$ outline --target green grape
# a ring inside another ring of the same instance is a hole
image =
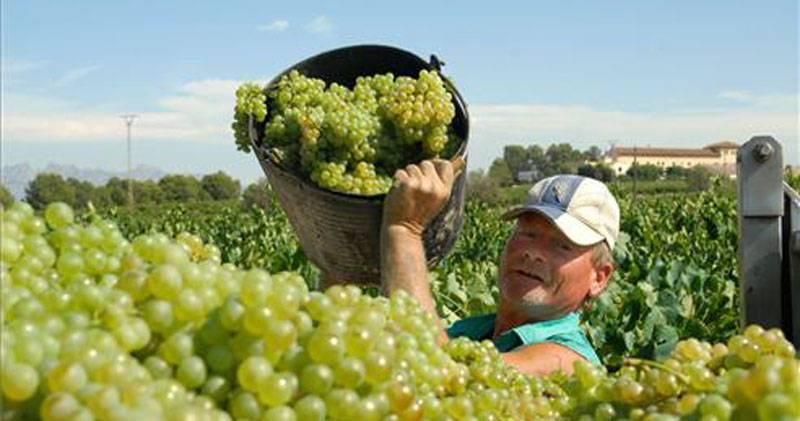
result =
[[[172,369],[170,365],[163,359],[155,355],[151,355],[144,360],[144,365],[148,370],[153,377],[157,379],[164,379],[172,377]]]
[[[260,385],[264,383],[269,376],[273,373],[272,365],[264,357],[258,356],[250,356],[237,368],[237,378],[240,385],[247,390],[254,392],[258,391]]]
[[[55,202],[48,205],[45,211],[45,218],[48,224],[54,229],[60,228],[72,224],[74,220],[74,214],[71,208],[66,204],[62,202]]]
[[[86,384],[88,380],[88,375],[82,365],[78,364],[62,364],[48,373],[48,385],[50,390],[55,391],[63,391],[72,393],[76,392]]]
[[[255,420],[260,418],[261,410],[258,400],[254,394],[247,392],[240,392],[235,394],[229,403],[228,410],[236,419],[248,419]]]
[[[264,404],[271,407],[279,406],[288,403],[298,388],[298,381],[294,374],[285,372],[275,373],[268,376],[258,387],[258,396],[260,401]]]
[[[310,364],[303,369],[300,379],[300,387],[304,392],[320,396],[324,396],[331,388],[334,382],[334,373],[328,365],[320,364]]]
[[[351,357],[346,357],[339,361],[339,362],[335,369],[334,374],[335,383],[342,387],[350,389],[356,389],[365,380],[366,370],[364,363],[360,359]]]
[[[339,419],[343,420],[348,419],[354,419],[356,410],[359,400],[358,394],[354,391],[346,389],[334,389],[325,395],[324,400],[327,412],[327,413],[331,419]]]
[[[3,364],[2,371],[2,388],[4,396],[12,400],[19,401],[28,400],[36,391],[39,384],[39,376],[34,368],[26,364],[10,364],[12,365]]]
[[[295,413],[298,421],[322,421],[326,419],[326,406],[324,400],[316,395],[311,394],[303,397],[296,402],[293,407]]]
[[[183,360],[191,356],[193,352],[194,344],[191,336],[183,333],[178,333],[169,337],[160,347],[159,352],[165,360],[175,365],[179,364]]]
[[[172,300],[180,293],[182,285],[182,279],[179,271],[174,265],[165,264],[157,267],[151,272],[148,278],[148,290],[156,297],[166,300]]]
[[[195,356],[182,359],[175,373],[176,375],[176,379],[186,386],[186,387],[191,389],[199,387],[204,383],[207,377],[207,370],[203,360]]]
[[[286,406],[279,406],[268,409],[259,420],[263,421],[295,421],[297,417],[293,408]]]
[[[202,387],[202,394],[209,397],[217,403],[224,401],[227,397],[230,390],[230,382],[224,377],[214,375],[208,378]]]
[[[311,336],[307,345],[309,356],[316,362],[335,366],[343,356],[345,351],[343,342],[340,337],[333,334],[317,332]]]

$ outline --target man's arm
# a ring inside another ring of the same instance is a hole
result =
[[[514,367],[523,373],[532,375],[545,376],[561,370],[568,374],[573,373],[573,364],[576,360],[580,360],[584,359],[581,355],[566,347],[555,343],[545,343],[535,344],[526,346],[516,351],[508,352],[500,354],[505,363]]]
[[[383,289],[387,295],[399,290],[405,291],[417,300],[424,309],[438,318],[429,280],[423,243],[423,233],[426,226],[441,210],[449,198],[454,177],[452,164],[448,161],[424,161],[418,165],[410,165],[395,173],[395,184],[384,202],[383,218],[381,233],[381,275]],[[445,342],[448,338],[443,329],[440,329],[439,342]]]

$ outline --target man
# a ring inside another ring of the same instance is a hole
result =
[[[501,258],[497,280],[500,296],[496,314],[474,317],[460,321],[441,333],[440,340],[445,342],[448,337],[466,336],[476,340],[491,339],[502,353],[504,361],[525,373],[543,375],[560,370],[571,374],[574,360],[585,359],[596,363],[600,361],[578,325],[579,311],[586,301],[598,296],[606,287],[614,268],[611,255],[619,229],[619,210],[617,202],[603,183],[593,179],[571,175],[559,175],[538,182],[529,192],[524,204],[507,212],[503,218],[516,220],[516,227],[506,242]],[[430,288],[422,237],[425,227],[442,208],[449,197],[454,178],[453,164],[443,160],[434,160],[407,167],[395,173],[395,185],[385,200],[381,238],[381,270],[383,287],[387,293],[403,290],[416,298],[425,309],[435,315],[435,305]]]

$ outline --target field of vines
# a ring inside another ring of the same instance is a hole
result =
[[[659,358],[672,350],[679,338],[695,337],[710,341],[720,341],[733,335],[738,329],[736,198],[728,192],[711,190],[703,193],[630,197],[620,196],[622,235],[615,253],[616,272],[607,291],[582,313],[591,340],[606,365],[617,368],[625,357]],[[162,232],[173,237],[183,231],[193,233],[218,246],[222,253],[222,260],[239,266],[264,268],[269,272],[298,271],[313,289],[320,273],[305,257],[282,210],[276,205],[265,211],[259,208],[243,209],[238,202],[202,205],[178,205],[130,212],[123,208],[105,214],[117,223],[129,239],[143,233]],[[432,273],[434,293],[441,317],[451,322],[467,316],[494,312],[497,291],[495,280],[499,256],[513,224],[499,219],[506,207],[478,202],[468,202],[464,227],[454,248]]]

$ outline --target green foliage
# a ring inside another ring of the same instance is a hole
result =
[[[520,182],[520,172],[532,172],[534,176],[532,181],[558,174],[578,174],[578,169],[588,161],[597,162],[602,157],[602,152],[599,147],[593,146],[583,152],[573,148],[567,143],[549,145],[545,151],[538,145],[531,145],[526,147],[519,145],[509,145],[505,147],[502,160],[506,163],[514,181]],[[611,180],[613,176],[613,171],[606,172],[606,165],[596,164],[601,168],[595,178],[601,177],[606,181]]]
[[[683,179],[687,177],[689,173],[689,169],[688,168],[675,165],[668,167],[665,171],[665,177],[672,179]]]
[[[48,203],[60,201],[71,205],[75,203],[76,193],[73,185],[67,182],[60,174],[40,173],[31,181],[26,189],[26,195],[25,200],[35,209],[43,209]]]
[[[714,174],[708,167],[697,165],[688,170],[687,177],[687,181],[691,190],[698,191],[706,190],[711,186],[712,178]]]
[[[203,190],[209,195],[212,200],[228,200],[238,198],[241,188],[239,181],[233,178],[224,172],[220,171],[203,176],[200,182]]]
[[[179,202],[183,203],[190,202],[196,202],[206,200],[209,196],[207,192],[202,188],[200,183],[194,176],[175,174],[164,176],[159,180],[158,184],[163,192],[165,201],[170,202]]]
[[[469,172],[467,176],[466,185],[466,194],[467,200],[484,202],[485,203],[495,203],[500,200],[503,190],[498,183],[485,174],[482,169],[478,169]]]
[[[635,184],[635,190],[637,195],[660,195],[676,193],[684,193],[689,191],[689,186],[685,180],[677,179],[668,179],[666,180],[644,181],[637,180]],[[620,195],[632,194],[634,190],[634,181],[626,177],[624,178],[618,178],[615,182],[607,184],[614,195]]]
[[[635,178],[638,180],[655,180],[662,176],[662,169],[656,165],[650,164],[646,164],[642,165],[638,164],[635,164],[630,167],[626,173],[627,176]]]
[[[11,193],[4,184],[0,184],[0,203],[3,207],[7,207],[11,205],[15,200],[14,196]]]
[[[501,158],[497,158],[492,163],[487,174],[488,178],[494,183],[503,187],[511,185],[513,182],[513,175],[507,162]]]
[[[268,212],[275,206],[277,206],[277,196],[266,179],[262,178],[256,182],[249,185],[244,191],[242,195],[242,203],[244,208],[248,209],[255,206]]]
[[[791,170],[787,170],[785,174],[785,181],[796,191],[800,191],[800,172],[795,172],[794,174]]]
[[[71,188],[74,193],[74,201],[71,203],[68,202],[74,209],[79,210],[86,209],[86,208],[90,202],[94,204],[95,200],[95,186],[89,182],[78,180],[74,178],[67,178],[67,183]]]
[[[601,163],[591,164],[586,163],[578,167],[577,174],[582,176],[589,177],[605,182],[612,182],[615,178],[615,174],[613,169],[609,166]]]
[[[577,168],[581,165],[584,160],[584,154],[577,150],[572,148],[571,144],[565,143],[560,144],[553,144],[548,147],[545,153],[545,158],[544,175],[545,177],[557,174],[573,174],[577,173]]]

